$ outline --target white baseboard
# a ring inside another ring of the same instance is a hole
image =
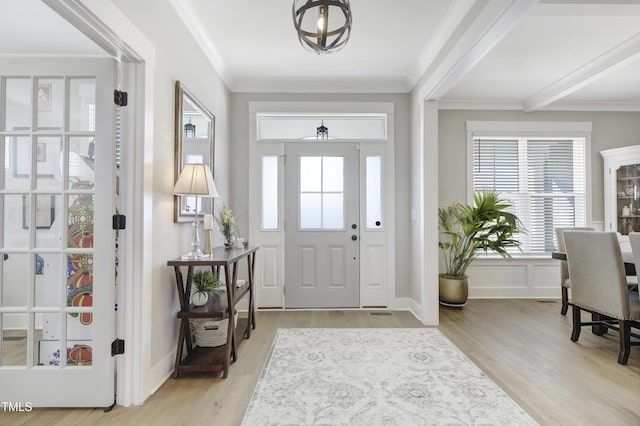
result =
[[[395,298],[394,310],[407,310],[422,323],[422,309],[420,305],[411,298],[407,297],[401,298]]]
[[[153,395],[166,381],[172,374],[175,366],[175,351],[168,354],[151,368],[150,375],[150,388],[148,393],[144,399],[146,400],[149,396]]]

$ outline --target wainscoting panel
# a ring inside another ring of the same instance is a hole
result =
[[[468,268],[469,284],[469,298],[533,298],[556,299],[560,297],[559,279],[560,275],[560,266],[559,261],[549,258],[517,258],[509,263],[500,258],[479,258]]]

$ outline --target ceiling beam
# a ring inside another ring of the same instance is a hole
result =
[[[421,76],[414,88],[419,90],[420,99],[427,100],[439,100],[473,68],[514,26],[538,0],[505,0],[499,1],[477,0],[431,64]]]
[[[640,58],[640,32],[634,36],[616,46],[608,51],[576,69],[525,99],[523,102],[524,111],[528,112],[540,109],[596,81],[611,72],[627,64]]]

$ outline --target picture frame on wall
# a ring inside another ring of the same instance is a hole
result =
[[[50,229],[55,219],[55,195],[47,196],[41,195],[36,197],[36,206],[35,219],[36,229]],[[29,213],[30,201],[30,197],[23,195],[22,200],[22,229],[29,229],[30,221]]]

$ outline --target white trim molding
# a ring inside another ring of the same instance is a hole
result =
[[[392,310],[396,303],[395,226],[395,207],[394,178],[395,174],[394,143],[394,102],[249,102],[249,240],[262,247],[263,256],[259,256],[256,262],[255,282],[257,307],[275,308],[284,306],[284,269],[285,265],[284,252],[284,184],[283,173],[285,146],[288,140],[259,140],[257,120],[262,115],[297,115],[368,114],[382,114],[386,116],[386,140],[360,140],[350,141],[362,147],[360,154],[360,163],[366,159],[366,155],[382,156],[384,175],[389,177],[383,183],[384,232],[375,231],[371,232],[366,231],[361,219],[361,242],[360,261],[362,266],[367,264],[361,245],[375,240],[376,244],[383,246],[384,275],[382,287],[368,287],[364,282],[365,276],[360,269],[360,306],[386,306]],[[263,230],[260,222],[261,200],[261,185],[262,156],[278,156],[279,213],[278,228]],[[360,212],[364,211],[364,197],[360,197]]]

